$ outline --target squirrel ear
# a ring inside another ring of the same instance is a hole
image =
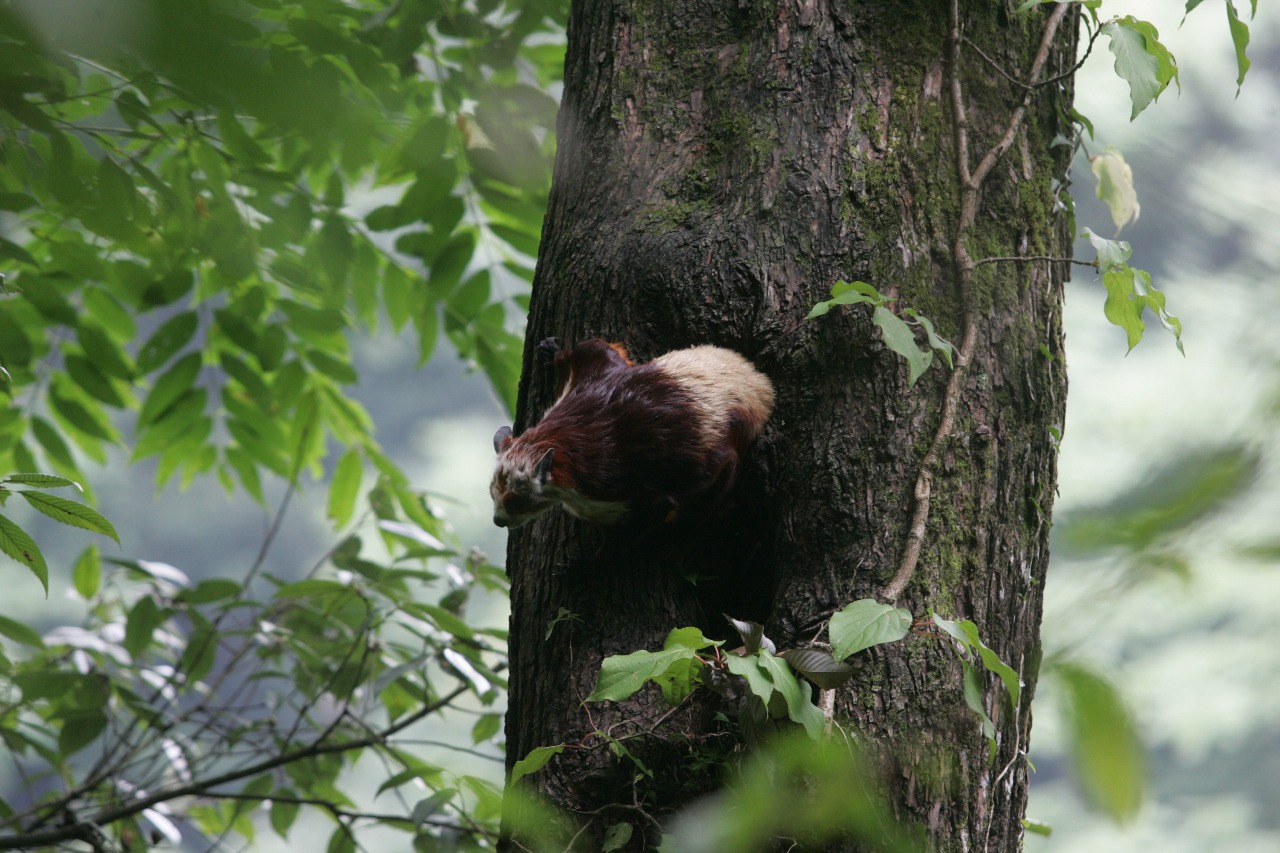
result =
[[[535,469],[535,478],[540,484],[544,484],[548,481],[554,460],[554,447],[548,449],[539,461]]]
[[[501,453],[503,449],[509,442],[513,440],[513,434],[510,426],[502,426],[495,434],[493,439],[495,452]]]

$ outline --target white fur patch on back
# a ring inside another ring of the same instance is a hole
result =
[[[702,439],[705,446],[710,446],[724,437],[732,410],[739,410],[752,431],[747,440],[754,440],[759,429],[768,418],[773,408],[775,397],[772,382],[744,357],[736,352],[711,345],[701,345],[665,353],[653,362],[689,392],[694,404],[698,408],[697,419],[704,429]]]

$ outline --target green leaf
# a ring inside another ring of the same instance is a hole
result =
[[[977,653],[985,668],[994,673],[1001,679],[1008,692],[1012,705],[1016,708],[1020,700],[1021,683],[1017,673],[1000,659],[997,654],[981,641],[977,627],[971,620],[952,621],[944,619],[934,614],[931,620],[942,630],[960,642],[963,647]]]
[[[272,799],[270,809],[270,822],[273,829],[281,838],[287,840],[289,831],[296,820],[301,808],[298,803],[286,801],[285,797],[296,796],[290,792],[278,793],[277,797]]]
[[[32,431],[37,441],[43,449],[49,460],[62,469],[76,471],[77,465],[70,449],[58,431],[45,419],[38,417],[33,417],[31,421]]]
[[[167,617],[167,613],[159,607],[152,595],[143,595],[130,609],[126,622],[124,647],[134,659],[139,657],[151,643],[155,631]]]
[[[194,587],[181,590],[175,600],[188,604],[201,604],[228,599],[238,595],[242,590],[242,585],[237,581],[225,578],[212,578],[200,582]]]
[[[135,442],[132,457],[135,461],[163,451],[175,445],[187,446],[202,443],[212,431],[212,420],[204,415],[206,404],[206,392],[204,388],[193,388],[181,396],[155,421],[144,427],[141,437]]]
[[[586,700],[590,702],[607,701],[619,701],[629,697],[641,689],[647,681],[657,679],[676,663],[696,660],[696,652],[688,646],[677,646],[657,652],[638,651],[625,655],[605,657],[596,686]]]
[[[666,702],[672,706],[678,705],[699,686],[699,678],[704,665],[701,660],[694,658],[689,660],[679,660],[674,662],[661,674],[654,679],[659,686]]]
[[[359,378],[357,373],[347,360],[337,357],[320,349],[308,348],[305,353],[306,360],[319,371],[343,385],[357,384]]]
[[[21,485],[36,486],[44,488],[54,488],[72,486],[83,493],[83,487],[73,480],[54,475],[42,473],[22,473],[6,475],[0,482],[0,486],[13,485]]]
[[[881,329],[884,341],[887,346],[906,360],[909,366],[908,386],[913,386],[919,377],[932,362],[932,351],[921,349],[917,344],[913,333],[907,323],[883,306],[878,306],[873,311],[872,322]]]
[[[631,839],[633,832],[633,825],[626,823],[617,823],[607,829],[603,838],[602,853],[613,853],[624,848]]]
[[[799,682],[792,671],[782,659],[762,650],[759,654],[761,666],[785,700],[789,717],[794,721],[803,725],[808,735],[815,740],[821,737],[825,723],[822,713],[811,701],[811,692],[808,684]]]
[[[868,303],[879,306],[885,302],[884,297],[872,286],[864,282],[858,281],[852,282],[838,281],[831,289],[832,299],[817,303],[806,316],[807,320],[824,315],[837,305]]]
[[[1140,208],[1133,185],[1133,175],[1131,169],[1118,149],[1109,146],[1100,154],[1090,157],[1091,170],[1097,182],[1096,194],[1109,208],[1117,233],[1128,223],[1137,221],[1140,214]]]
[[[668,650],[680,648],[699,650],[713,646],[721,646],[722,642],[706,638],[697,627],[687,627],[671,630],[664,642],[664,649]]]
[[[1229,0],[1225,3],[1229,27],[1235,51],[1238,71],[1237,84],[1237,98],[1246,75],[1251,66],[1251,62],[1247,55],[1247,49],[1250,39],[1249,28],[1240,18],[1235,8],[1234,3]],[[1256,0],[1254,0],[1255,5],[1254,9],[1256,13]]]
[[[38,511],[64,524],[107,535],[119,544],[119,538],[112,523],[95,510],[81,503],[57,496],[35,491],[18,491],[20,495]]]
[[[1061,550],[1069,557],[1098,557],[1120,552],[1127,564],[1147,553],[1155,553],[1214,518],[1221,524],[1254,489],[1266,463],[1256,447],[1225,443],[1183,452],[1166,460],[1151,476],[1117,491],[1108,502],[1055,516],[1055,532]],[[1280,546],[1275,554],[1280,560]]]
[[[319,427],[319,403],[316,393],[307,392],[302,398],[291,424],[292,431],[288,441],[289,477],[290,481],[296,481],[299,474],[322,450],[322,431]]]
[[[1035,819],[1023,818],[1022,825],[1027,832],[1045,837],[1051,836],[1053,830],[1050,824]]]
[[[4,616],[0,616],[0,636],[4,636],[16,642],[38,649],[44,649],[44,643],[37,631],[22,623]]]
[[[1151,282],[1150,275],[1146,271],[1134,269],[1134,289],[1136,298],[1143,306],[1155,313],[1162,326],[1175,337],[1175,344],[1181,353],[1185,356],[1185,350],[1181,338],[1182,326],[1179,319],[1167,313],[1165,308],[1166,298],[1164,294],[1154,288]]]
[[[176,401],[192,388],[200,370],[202,359],[200,353],[191,353],[182,358],[171,368],[157,379],[146,399],[138,416],[138,424],[145,425],[156,420]]]
[[[907,636],[913,618],[908,610],[881,603],[871,599],[862,599],[849,604],[832,616],[829,626],[829,635],[835,660],[843,660],[860,651],[876,645],[898,641]]]
[[[89,322],[81,322],[77,327],[77,339],[89,358],[100,371],[109,376],[128,381],[134,379],[134,369],[128,364],[126,356],[120,347],[104,330]]]
[[[725,657],[725,663],[730,672],[744,678],[751,692],[760,699],[763,705],[767,707],[775,692],[775,688],[772,680],[764,668],[758,653],[743,655],[730,654]]]
[[[727,614],[722,614],[733,626],[742,640],[745,654],[751,655],[758,651],[762,646],[769,642],[771,651],[775,649],[763,634],[763,626],[759,623],[735,619]]]
[[[478,718],[471,731],[473,744],[480,744],[495,736],[501,730],[503,718],[498,714],[483,714]]]
[[[96,440],[115,442],[119,436],[99,405],[95,402],[89,402],[64,375],[56,375],[51,385],[48,399],[54,412],[72,428],[71,437],[77,440],[80,447],[99,461],[106,461]]]
[[[423,780],[434,787],[444,772],[442,768],[423,763],[417,759],[412,759],[410,763],[414,766],[395,774],[383,782],[376,791],[376,795],[392,789],[411,781]]]
[[[1108,295],[1103,310],[1108,320],[1126,331],[1130,351],[1140,342],[1145,326],[1142,320],[1142,312],[1149,308],[1174,337],[1179,350],[1185,352],[1181,338],[1182,326],[1180,320],[1166,311],[1166,297],[1152,285],[1148,272],[1132,268],[1126,263],[1131,251],[1128,242],[1107,240],[1084,228],[1083,234],[1088,237],[1098,254],[1098,265],[1102,272],[1102,280]]]
[[[141,373],[149,373],[163,365],[171,357],[190,342],[198,329],[198,318],[195,312],[187,311],[175,315],[160,326],[139,349],[136,362],[137,368]]]
[[[217,644],[217,634],[208,623],[198,622],[188,641],[180,662],[180,670],[192,681],[198,681],[204,678],[211,670],[216,660]]]
[[[278,599],[322,597],[344,595],[351,591],[350,587],[338,581],[319,578],[310,578],[282,585],[276,591],[274,596]]]
[[[351,827],[345,823],[340,823],[330,836],[326,849],[326,853],[357,853],[358,848]]]
[[[1144,795],[1145,775],[1143,751],[1135,725],[1116,689],[1110,682],[1086,668],[1070,663],[1056,663],[1051,670],[1066,688],[1065,714],[1070,732],[1069,751],[1083,787],[1092,801],[1118,822],[1126,822],[1136,815]]]
[[[34,540],[21,528],[5,516],[0,515],[0,550],[9,556],[31,569],[41,583],[46,595],[48,594],[48,569],[43,556]]]
[[[363,468],[360,454],[354,449],[350,449],[343,455],[336,468],[329,489],[327,515],[339,529],[350,521],[361,484]]]
[[[41,266],[37,260],[25,249],[20,245],[6,238],[0,237],[0,257],[6,257],[37,269]]]
[[[87,547],[80,555],[73,567],[73,585],[78,594],[86,599],[90,599],[98,592],[101,582],[101,568],[99,548],[94,544]]]
[[[125,399],[107,377],[99,371],[92,361],[75,353],[67,353],[64,357],[64,365],[66,373],[77,386],[94,399],[116,408],[124,408],[126,404]]]
[[[417,828],[421,830],[427,823],[428,819],[434,815],[456,795],[458,789],[452,788],[445,788],[434,792],[428,797],[418,801],[411,810],[411,819]]]
[[[906,309],[907,313],[918,321],[921,326],[925,330],[930,347],[942,355],[949,368],[953,367],[953,360],[954,346],[948,341],[938,335],[931,320],[927,317],[919,314],[913,309]]]
[[[565,748],[564,743],[552,746],[544,746],[535,748],[527,755],[513,765],[508,785],[513,786],[522,778],[541,769],[556,755],[560,754]]]
[[[427,281],[428,293],[435,299],[443,299],[453,291],[474,254],[475,244],[475,235],[469,231],[464,231],[455,235],[437,257],[429,261],[432,267]]]
[[[1080,233],[1089,239],[1097,254],[1098,268],[1102,271],[1127,267],[1127,262],[1132,253],[1131,245],[1127,241],[1109,240],[1099,236],[1090,229],[1086,228]]]
[[[983,699],[981,682],[976,671],[968,661],[961,659],[963,674],[962,680],[963,688],[963,693],[966,704],[980,719],[983,734],[988,740],[990,745],[994,747],[994,740],[996,732],[995,724],[987,713]]]
[[[1173,56],[1158,39],[1158,33],[1152,24],[1127,16],[1103,25],[1100,31],[1111,39],[1109,47],[1115,58],[1115,71],[1129,85],[1132,104],[1131,121],[1164,91],[1171,79],[1177,80],[1177,67]]]
[[[779,655],[797,672],[809,679],[820,689],[826,690],[835,688],[847,681],[854,674],[854,667],[838,661],[829,653],[818,649],[788,649]]]
[[[1103,273],[1102,281],[1107,293],[1107,298],[1104,304],[1104,315],[1108,321],[1126,331],[1129,352],[1141,341],[1145,326],[1141,318],[1142,304],[1136,297],[1134,282],[1134,270],[1126,266],[1109,270]]]
[[[94,742],[107,725],[107,717],[99,710],[82,710],[69,713],[62,717],[62,725],[58,739],[58,748],[63,757],[68,757]]]

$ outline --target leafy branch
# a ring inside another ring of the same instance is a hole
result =
[[[90,506],[31,487],[72,487],[84,491],[79,484],[67,478],[45,473],[10,474],[0,480],[0,506],[4,506],[10,495],[19,495],[34,509],[60,523],[108,536],[119,544],[118,534],[110,521]],[[4,515],[0,515],[0,551],[31,569],[48,595],[48,568],[44,557],[34,539],[24,530]]]

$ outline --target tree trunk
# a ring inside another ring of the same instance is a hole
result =
[[[555,176],[532,297],[517,430],[536,422],[551,400],[552,378],[537,367],[534,343],[551,335],[568,344],[591,336],[623,341],[639,359],[704,341],[741,351],[775,381],[776,412],[749,456],[733,518],[676,547],[642,547],[596,560],[597,534],[558,511],[512,534],[508,554],[512,593],[509,765],[540,745],[573,745],[526,782],[561,808],[600,815],[582,835],[595,850],[608,822],[653,823],[609,804],[640,802],[658,820],[713,784],[715,774],[692,768],[690,750],[718,744],[711,698],[687,703],[629,748],[654,774],[642,780],[591,732],[646,733],[670,710],[652,687],[628,702],[585,704],[604,656],[659,648],[668,630],[693,623],[725,636],[721,612],[762,621],[780,648],[811,643],[832,613],[855,598],[890,597],[914,613],[973,619],[987,644],[1019,672],[1027,687],[1012,720],[996,679],[983,679],[984,704],[997,724],[998,749],[992,762],[977,717],[965,707],[958,657],[943,641],[916,636],[854,656],[858,674],[837,691],[836,718],[880,751],[895,817],[924,827],[938,849],[1007,851],[1020,846],[1048,530],[1066,386],[1061,324],[1065,262],[984,260],[1070,255],[1069,226],[1054,206],[1055,181],[1064,181],[1069,148],[1052,144],[1068,128],[1078,9],[1049,5],[1015,16],[1016,2],[962,2],[955,26],[940,2],[743,2],[594,0],[572,4]],[[866,306],[842,306],[813,321],[804,317],[838,279],[865,281],[923,315],[962,350],[955,373],[937,362],[910,388],[905,361],[886,348]],[[915,570],[900,571],[914,532],[923,534]],[[1047,85],[1021,86],[1033,69]],[[691,586],[690,573],[722,580]]]

